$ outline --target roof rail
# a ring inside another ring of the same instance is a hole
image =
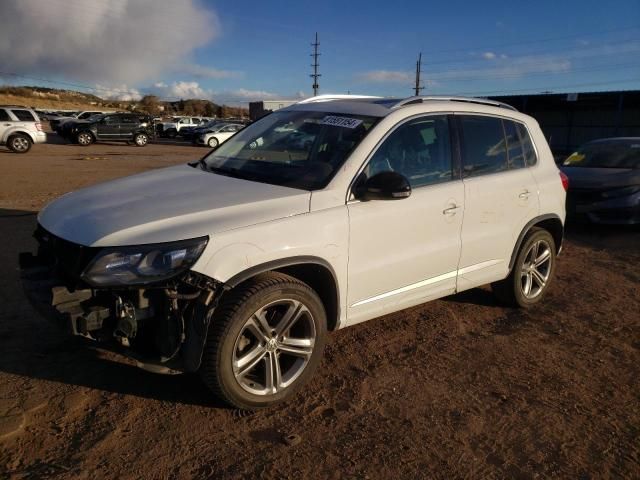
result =
[[[321,102],[337,100],[349,100],[372,99],[378,99],[383,97],[375,96],[358,95],[332,94],[327,94],[323,95],[320,95],[301,100],[298,104],[314,103]]]
[[[426,101],[447,101],[471,103],[499,107],[517,111],[517,109],[512,106],[505,103],[482,98],[449,96],[413,96],[402,100],[392,106],[391,109],[399,108],[407,105],[425,102]]]

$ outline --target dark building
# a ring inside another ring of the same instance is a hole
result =
[[[520,111],[534,117],[539,123],[555,155],[562,156],[570,153],[585,142],[600,138],[626,136],[640,136],[640,91],[626,91],[525,95],[489,97],[513,106]]]
[[[254,121],[260,118],[265,115],[274,111],[291,105],[296,103],[301,100],[264,100],[266,101],[249,102],[249,115],[251,120]]]

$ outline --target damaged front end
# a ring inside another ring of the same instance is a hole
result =
[[[222,283],[193,271],[189,267],[196,261],[207,242],[207,237],[175,243],[111,248],[87,247],[73,243],[53,235],[39,226],[34,235],[40,245],[37,254],[27,253],[20,254],[21,277],[27,297],[40,313],[64,326],[71,334],[81,336],[96,342],[98,346],[133,358],[141,368],[161,373],[193,372],[199,368],[211,316],[224,287]]]

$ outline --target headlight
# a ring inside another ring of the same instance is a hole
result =
[[[182,273],[193,265],[197,260],[206,246],[208,240],[207,236],[194,239],[167,243],[122,247],[109,247],[102,250],[93,260],[82,274],[82,278],[90,284],[97,287],[128,285],[143,285],[168,279]]]

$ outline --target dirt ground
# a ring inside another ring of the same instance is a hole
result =
[[[17,253],[33,247],[34,212],[62,193],[107,179],[199,158],[206,150],[188,145],[168,144],[138,148],[121,144],[95,145],[87,148],[56,144],[36,146],[27,155],[17,155],[0,148],[0,303],[0,478],[127,478],[178,478],[566,478],[581,479],[640,478],[640,234],[639,230],[570,227],[554,284],[544,304],[528,312],[501,307],[487,289],[476,289],[331,334],[321,368],[312,381],[289,403],[254,414],[228,409],[216,402],[194,376],[161,376],[138,370],[127,363],[83,347],[48,324],[31,309],[22,294],[17,267]],[[290,447],[282,439],[289,434],[300,435],[300,443]]]

